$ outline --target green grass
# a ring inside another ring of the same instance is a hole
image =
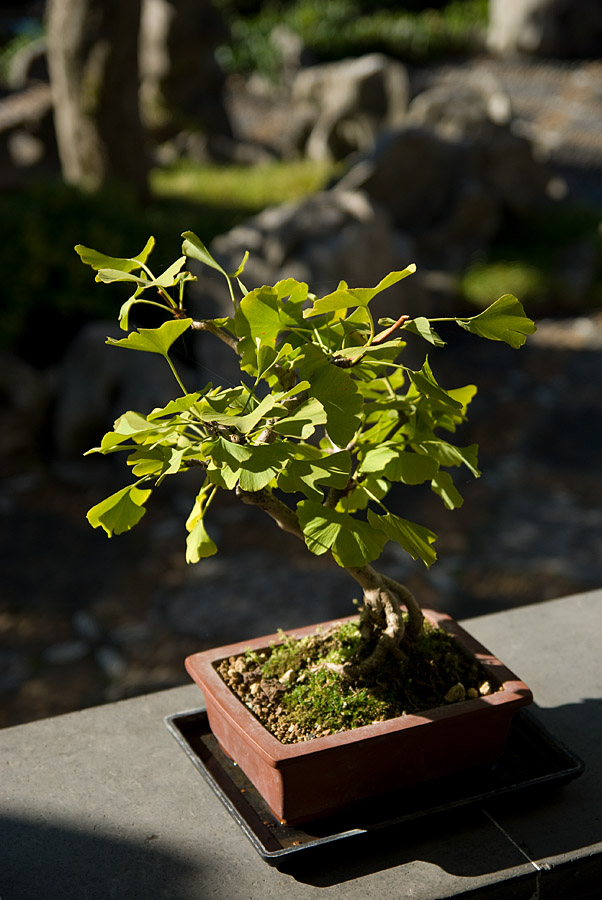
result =
[[[251,167],[231,165],[216,166],[181,163],[166,169],[156,169],[151,176],[151,189],[156,198],[182,199],[216,208],[243,212],[248,215],[258,212],[268,206],[298,199],[316,192],[324,188],[336,170],[331,163],[317,163],[307,160],[277,162]]]

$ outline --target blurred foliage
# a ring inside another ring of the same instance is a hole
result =
[[[600,216],[596,209],[576,205],[562,207],[545,215],[521,219],[508,218],[488,253],[476,258],[463,274],[460,285],[462,295],[471,305],[484,308],[503,292],[510,292],[519,297],[532,315],[542,310],[547,314],[568,312],[577,305],[589,307],[602,305],[602,243],[599,228]],[[580,249],[594,257],[596,270],[594,281],[579,305],[576,301],[568,273]]]
[[[25,19],[21,24],[20,28],[5,34],[0,34],[0,87],[9,88],[9,81],[10,71],[13,59],[27,46],[43,38],[44,34],[43,24],[35,19]]]
[[[123,298],[112,290],[98,291],[73,249],[76,243],[102,247],[108,253],[123,257],[139,244],[141,250],[150,232],[155,235],[167,263],[180,253],[180,233],[191,228],[208,240],[229,230],[268,205],[280,203],[320,189],[328,178],[328,169],[307,163],[276,164],[251,168],[181,165],[151,173],[153,200],[144,207],[117,187],[92,196],[55,180],[35,183],[23,191],[0,193],[0,268],[4,273],[0,311],[0,350],[11,350],[41,367],[57,360],[82,323],[100,317],[114,320]]]
[[[419,3],[394,4],[351,0],[293,0],[289,2],[269,2],[261,5],[260,11],[248,15],[250,3],[237,10],[239,4],[230,0],[219,0],[231,28],[231,42],[218,49],[218,60],[226,71],[244,73],[259,72],[273,79],[277,77],[281,63],[280,52],[272,39],[275,27],[285,27],[299,36],[308,55],[317,62],[327,61],[379,51],[411,63],[423,63],[449,55],[471,52],[481,48],[487,20],[488,0],[453,0],[438,9]]]

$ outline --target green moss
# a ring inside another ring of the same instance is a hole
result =
[[[408,714],[412,714],[445,705],[448,692],[459,685],[476,696],[485,678],[477,663],[462,652],[451,636],[428,623],[416,645],[407,650],[406,660],[389,659],[374,677],[351,683],[333,668],[355,657],[360,645],[359,629],[354,621],[331,630],[299,639],[281,633],[281,642],[258,654],[250,651],[246,654],[245,673],[238,664],[235,678],[228,678],[234,671],[234,660],[225,660],[219,669],[223,677],[269,730],[284,742],[304,740]]]

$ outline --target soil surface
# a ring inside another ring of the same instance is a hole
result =
[[[250,652],[222,660],[216,667],[222,679],[268,730],[283,743],[296,743],[384,721],[491,694],[495,689],[474,659],[464,655],[450,636],[426,623],[418,642],[404,648],[403,655],[391,655],[376,672],[368,676],[346,679],[343,668],[346,661],[358,663],[362,657],[359,642],[359,629],[350,622],[298,640],[288,638],[257,653]]]

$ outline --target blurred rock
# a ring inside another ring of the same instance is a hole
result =
[[[53,434],[56,450],[63,459],[78,458],[87,450],[98,444],[104,433],[111,428],[115,418],[126,410],[135,410],[144,414],[173,398],[175,383],[172,374],[162,358],[157,355],[130,351],[119,348],[106,348],[106,337],[124,338],[124,333],[113,323],[98,321],[87,324],[70,345],[61,364],[56,373],[55,392],[56,397],[53,422]]]
[[[490,18],[487,43],[492,52],[502,55],[523,54],[552,57],[586,58],[599,57],[602,53],[602,4],[597,0],[507,0],[490,0]]]
[[[355,151],[364,151],[373,147],[380,131],[400,125],[406,114],[409,97],[409,79],[405,68],[402,64],[379,53],[373,53],[362,57],[314,66],[301,70],[295,79],[292,87],[291,98],[295,115],[304,121],[307,135],[304,154],[315,160],[342,159]]]

